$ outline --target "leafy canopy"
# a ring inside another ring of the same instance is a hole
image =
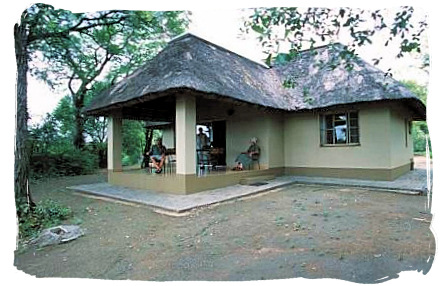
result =
[[[71,97],[74,114],[74,145],[81,150],[85,145],[85,133],[91,136],[100,135],[102,141],[103,120],[87,120],[81,112],[87,101],[105,87],[109,86],[130,73],[141,64],[154,56],[165,43],[167,39],[183,32],[187,24],[185,12],[177,11],[158,12],[152,11],[125,11],[115,10],[84,13],[74,13],[64,10],[56,10],[51,6],[43,4],[36,4],[28,9],[27,23],[29,27],[28,48],[31,59],[31,74],[47,83],[53,87],[60,87],[68,91]],[[97,135],[92,128],[87,129],[85,125],[88,121],[94,123],[99,131]]]
[[[398,46],[397,57],[403,57],[404,53],[421,52],[421,37],[427,26],[426,19],[415,22],[414,11],[413,7],[400,7],[392,18],[389,10],[375,10],[371,11],[357,8],[309,8],[287,7],[278,7],[276,8],[260,8],[254,9],[254,13],[245,21],[245,31],[253,30],[259,34],[259,39],[265,51],[268,55],[266,62],[269,65],[273,63],[283,63],[294,58],[300,50],[307,48],[314,48],[317,43],[330,43],[338,41],[341,36],[348,38],[349,44],[340,54],[343,61],[347,61],[355,57],[357,48],[371,43],[380,32],[386,32],[387,36],[381,39],[386,47],[395,39],[399,42]],[[289,45],[288,52],[280,52],[280,47],[284,43]],[[373,59],[374,64],[378,64],[382,57]]]
[[[45,4],[36,4],[29,8],[26,15],[26,22],[29,28],[28,43],[28,48],[32,61],[31,74],[43,80],[52,85],[67,80],[83,82],[90,83],[106,68],[106,72],[114,77],[127,74],[137,66],[154,55],[168,38],[183,32],[187,24],[187,19],[185,13],[178,11],[157,12],[153,11],[127,11],[115,10],[84,13],[73,13],[67,10],[57,9]]]

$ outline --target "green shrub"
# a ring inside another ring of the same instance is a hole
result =
[[[39,234],[43,229],[58,225],[64,220],[68,219],[72,216],[72,212],[70,208],[63,206],[56,202],[52,200],[48,199],[37,203],[34,209],[30,209],[27,204],[19,203],[17,207],[20,214],[19,227],[19,239],[27,239],[35,236]]]
[[[125,154],[123,153],[122,161],[122,165],[125,166],[129,166],[136,165],[140,164],[141,157],[140,155],[135,153],[136,154],[129,154],[131,155]]]
[[[426,140],[429,140],[429,147],[431,150],[430,145],[430,139],[428,136],[428,130],[426,122],[414,122],[412,128],[412,136],[414,152],[416,154],[425,154],[426,150]]]
[[[59,154],[52,154],[48,153],[32,154],[30,162],[31,173],[31,177],[35,178],[65,176],[79,175],[92,173],[98,168],[98,156],[87,150],[72,150]]]

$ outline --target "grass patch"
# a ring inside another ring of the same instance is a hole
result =
[[[26,240],[36,236],[44,229],[49,228],[55,226],[59,224],[63,221],[68,219],[72,217],[72,212],[70,208],[62,205],[57,202],[50,199],[46,199],[36,204],[35,208],[30,209],[27,204],[19,204],[18,209],[21,214],[19,222],[19,240]]]

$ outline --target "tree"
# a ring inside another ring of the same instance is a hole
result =
[[[107,78],[103,80],[112,83],[120,77],[129,73],[136,67],[156,54],[161,47],[165,44],[165,40],[171,37],[183,32],[185,22],[179,12],[122,11],[104,11],[87,14],[89,18],[85,21],[83,16],[64,11],[51,20],[59,25],[64,20],[71,23],[70,26],[77,26],[79,21],[88,22],[90,26],[97,21],[101,24],[87,29],[75,29],[69,32],[67,37],[54,37],[41,42],[38,46],[40,61],[46,62],[47,66],[44,70],[34,69],[34,75],[48,82],[52,85],[67,84],[74,107],[75,115],[75,127],[74,146],[81,149],[85,145],[84,130],[85,119],[81,111],[84,107],[86,94],[93,90],[93,85],[102,80],[104,73],[108,73]],[[49,25],[45,21],[44,25]]]
[[[138,164],[142,158],[145,141],[144,123],[140,121],[130,120],[123,120],[122,135],[122,161],[123,165],[129,165]]]
[[[356,48],[371,44],[375,35],[382,31],[387,32],[387,36],[384,40],[384,45],[388,46],[394,40],[398,41],[397,57],[403,57],[405,53],[416,52],[421,52],[421,38],[427,26],[425,18],[414,24],[414,9],[410,7],[402,7],[397,10],[393,18],[388,17],[388,11],[382,10],[369,11],[357,8],[312,8],[280,7],[278,8],[261,8],[255,9],[253,14],[245,22],[245,29],[248,33],[251,29],[259,34],[259,38],[265,51],[268,55],[266,62],[269,66],[274,62],[284,62],[293,58],[304,48],[314,48],[318,42],[327,43],[339,41],[339,36],[346,35],[349,39],[349,44],[340,53],[341,61],[346,63],[356,56]],[[280,52],[281,43],[287,43],[289,47],[287,52]],[[381,57],[372,60],[374,64],[379,64]],[[350,63],[347,67],[351,67]]]
[[[39,70],[33,65],[30,70],[29,61],[39,58],[47,61],[54,65],[54,69],[62,67],[54,63],[68,63],[72,61],[67,70],[70,74],[70,81],[69,90],[74,93],[74,104],[79,111],[82,107],[85,95],[93,81],[102,73],[106,64],[121,51],[118,44],[122,43],[126,50],[135,48],[137,43],[129,40],[131,35],[116,37],[119,32],[127,27],[135,28],[143,31],[146,37],[154,28],[149,22],[152,18],[152,14],[135,11],[117,11],[113,10],[94,13],[86,13],[76,14],[44,4],[35,4],[22,13],[19,23],[14,26],[15,50],[17,69],[17,93],[14,179],[15,195],[17,207],[23,203],[32,206],[33,202],[28,186],[29,174],[28,132],[27,125],[28,118],[27,103],[27,76],[29,71],[50,83],[54,81],[50,73]],[[157,22],[169,27],[176,27],[183,23],[178,12],[169,12],[174,13],[168,22]],[[82,120],[81,115],[78,115],[79,126],[77,145],[81,145],[83,140],[80,138]],[[95,46],[91,44],[92,40],[86,40],[87,36],[93,39],[95,35],[101,41]],[[104,45],[102,40],[113,38],[113,42]],[[86,56],[82,53],[82,48],[93,53]],[[120,61],[130,67],[130,59]],[[74,80],[79,80],[76,86]],[[20,211],[16,212],[20,218]],[[169,19],[161,16],[160,19]]]
[[[27,120],[28,122],[27,97],[27,83],[28,61],[28,30],[27,25],[23,24],[28,20],[28,15],[24,13],[21,17],[21,23],[14,26],[15,50],[17,69],[16,102],[17,100],[16,113],[15,155],[14,172],[14,181],[15,197],[17,209],[20,205],[25,204],[29,207],[33,208],[35,206],[30,193],[28,184],[29,174],[29,157],[27,145],[28,139]],[[19,217],[21,216],[21,212],[17,211]]]
[[[72,146],[72,142],[74,142],[75,132],[75,118],[76,114],[74,105],[71,96],[66,96],[61,99],[56,107],[51,114],[48,114],[47,118],[42,126],[43,127],[47,124],[48,119],[52,119],[52,123],[55,127],[57,136],[61,139],[63,139]],[[89,142],[98,143],[105,143],[106,139],[107,123],[106,119],[102,117],[98,118],[94,117],[86,117],[84,120],[84,132]]]
[[[51,114],[47,114],[43,121],[39,125],[31,127],[29,131],[30,147],[30,153],[47,153],[56,146],[60,146],[59,140],[60,136],[62,138],[64,137],[60,135],[58,128],[58,123],[56,117]]]
[[[51,115],[53,118],[57,127],[58,144],[62,149],[66,142],[71,148],[76,133],[75,130],[75,108],[71,96],[65,96],[60,101],[54,110]],[[106,155],[107,127],[107,119],[103,117],[84,117],[84,132],[89,145],[94,151],[94,153],[98,155],[99,167],[103,168],[106,167],[107,159]],[[86,97],[86,104],[90,99],[92,92],[89,92]]]
[[[413,140],[414,152],[418,154],[426,152],[426,141],[429,135],[429,132],[427,122],[423,121],[417,121],[412,123],[412,132],[411,130]],[[425,104],[427,104],[427,95],[428,91],[426,86],[419,85],[419,84],[413,81],[402,81],[401,83],[407,88],[411,91]]]

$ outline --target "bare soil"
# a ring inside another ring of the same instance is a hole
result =
[[[15,254],[15,266],[27,273],[39,277],[73,277],[107,279],[152,280],[252,280],[302,277],[309,278],[332,278],[365,283],[376,283],[379,278],[393,279],[400,271],[417,270],[425,274],[430,270],[435,253],[435,239],[429,228],[431,219],[426,196],[413,196],[353,188],[295,185],[258,196],[194,210],[182,216],[174,217],[159,213],[150,208],[95,199],[78,194],[64,188],[72,185],[106,181],[105,176],[101,174],[48,180],[31,185],[36,200],[51,198],[71,207],[74,213],[71,223],[80,223],[87,235],[69,243],[37,249],[30,247],[18,249]]]

